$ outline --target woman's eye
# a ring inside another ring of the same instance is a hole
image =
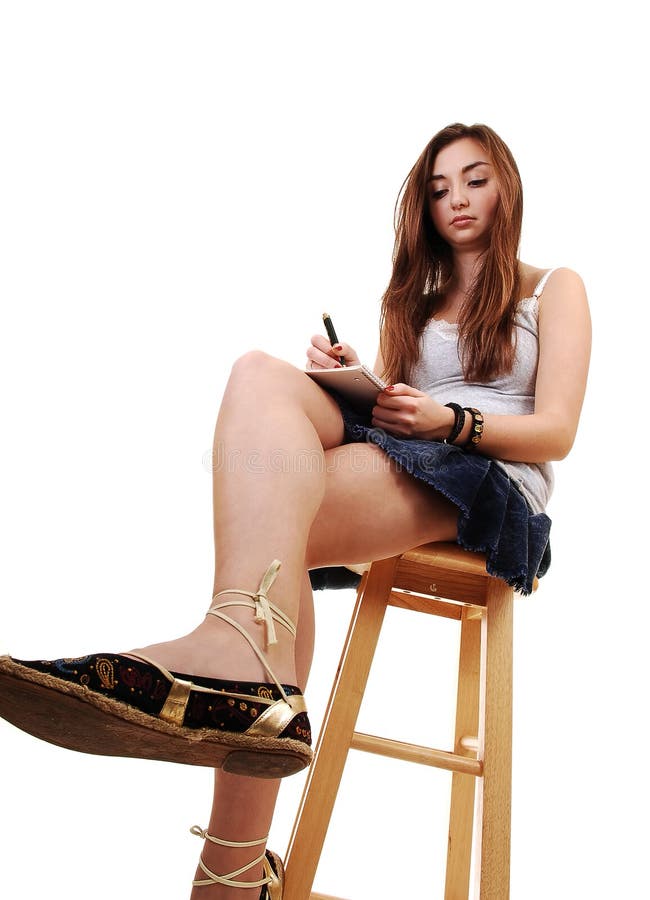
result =
[[[445,194],[446,193],[446,189],[442,189],[437,191],[432,192],[431,197],[434,200],[438,200],[442,198]]]
[[[482,178],[484,179],[476,179],[469,182],[469,185],[473,187],[481,186],[487,183],[487,178]]]

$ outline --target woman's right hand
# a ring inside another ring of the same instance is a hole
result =
[[[360,361],[356,351],[346,343],[340,342],[332,346],[328,338],[320,334],[312,335],[311,344],[306,351],[307,361],[305,368],[310,369],[340,367],[339,357],[344,357],[346,365],[359,365]]]

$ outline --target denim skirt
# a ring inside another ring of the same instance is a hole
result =
[[[519,592],[530,594],[535,576],[542,577],[549,568],[551,556],[549,538],[551,519],[544,513],[533,513],[517,485],[495,461],[479,454],[468,453],[461,448],[436,441],[398,438],[370,425],[370,415],[357,412],[338,395],[332,394],[340,406],[345,426],[345,442],[372,442],[381,448],[402,470],[428,484],[458,507],[457,541],[463,548],[484,553],[487,561],[486,568],[490,574],[501,578]],[[315,588],[335,586],[327,583],[327,573],[312,573],[312,583]],[[351,585],[356,581],[353,575],[349,580]]]

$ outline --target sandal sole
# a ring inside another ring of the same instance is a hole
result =
[[[312,755],[311,749],[290,738],[270,738],[204,729],[189,729],[169,724],[125,704],[97,694],[81,686],[67,682],[57,683],[57,679],[21,667],[5,658],[0,673],[0,716],[27,733],[60,747],[94,755],[140,758],[217,768],[236,774],[265,778],[281,778],[297,772],[309,765]],[[22,670],[20,675],[6,671],[9,666]]]

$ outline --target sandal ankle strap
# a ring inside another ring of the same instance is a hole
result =
[[[281,624],[295,637],[296,633],[296,627],[286,614],[268,599],[267,593],[274,582],[281,565],[281,561],[274,559],[262,578],[259,588],[254,592],[238,589],[232,589],[222,590],[213,596],[213,600],[224,594],[239,594],[251,599],[245,600],[229,600],[214,605],[209,609],[207,614],[212,615],[226,622],[236,629],[246,640],[255,654],[278,688],[284,700],[290,702],[280,682],[271,668],[266,657],[243,626],[222,611],[223,609],[234,606],[251,607],[255,612],[255,621],[266,623],[266,646],[278,643],[274,622]]]
[[[214,605],[210,608],[209,613],[214,614],[215,610],[233,606],[246,606],[255,609],[255,621],[266,625],[266,647],[277,643],[277,635],[275,629],[274,620],[283,625],[295,638],[296,632],[295,626],[285,613],[269,600],[268,592],[276,578],[281,565],[280,560],[274,559],[263,576],[258,590],[254,592],[238,589],[229,589],[220,591],[212,597],[213,601],[223,594],[237,594],[249,597],[250,601],[233,600]]]
[[[275,579],[281,563],[275,559],[266,571],[257,592],[250,592],[237,589],[222,591],[215,595],[213,599],[225,593],[237,593],[253,599],[224,601],[211,607],[207,613],[228,623],[243,636],[276,686],[282,699],[276,700],[259,695],[257,702],[268,707],[247,730],[246,734],[253,734],[277,737],[294,717],[306,709],[302,694],[288,694],[273,671],[264,653],[260,650],[252,636],[236,621],[221,610],[231,606],[247,606],[259,610],[260,618],[267,623],[274,620],[281,624],[294,635],[296,631],[294,624],[282,611],[268,600],[266,593]],[[159,663],[142,653],[130,651],[128,655],[156,668],[171,684],[169,695],[159,714],[159,718],[175,724],[182,725],[191,691],[221,695],[226,694],[231,698],[250,701],[250,695],[215,689],[178,678]]]
[[[272,879],[269,875],[255,882],[233,881],[234,878],[246,872],[266,859],[264,850],[262,854],[249,863],[225,875],[218,875],[207,868],[202,859],[199,860],[199,866],[208,879],[198,879],[193,881],[193,886],[207,886],[215,884],[220,884],[231,887],[246,888],[261,887],[270,883]],[[210,835],[206,830],[195,824],[189,831],[196,836],[221,846],[236,848],[265,845],[268,837],[253,841],[241,842],[229,841]]]

